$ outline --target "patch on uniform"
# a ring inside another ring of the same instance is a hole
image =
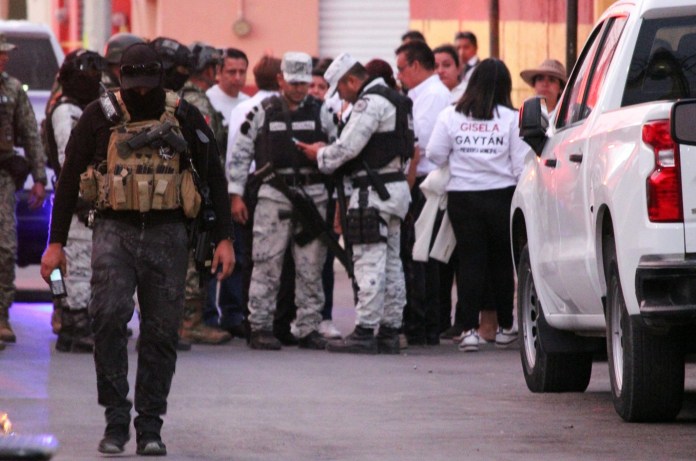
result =
[[[248,135],[249,130],[251,125],[250,124],[248,121],[244,121],[240,127],[240,132],[244,135]]]
[[[357,100],[353,107],[352,112],[356,112],[356,113],[364,111],[367,107],[367,101],[363,99]]]
[[[287,127],[285,122],[270,122],[269,125],[269,131],[273,132],[274,131],[286,131]]]
[[[311,130],[311,131],[315,130],[315,128],[316,124],[314,120],[307,120],[305,121],[296,121],[292,122],[292,129],[295,130],[301,131],[302,130]]]

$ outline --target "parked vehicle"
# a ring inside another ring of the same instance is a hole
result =
[[[24,21],[0,21],[0,33],[4,34],[9,42],[18,46],[11,53],[5,72],[23,82],[39,124],[44,118],[45,109],[55,77],[64,57],[63,52],[54,34],[48,26]],[[39,210],[30,210],[27,206],[28,191],[32,184],[30,176],[24,190],[17,193],[17,212],[18,246],[17,265],[21,267],[33,264],[39,264],[47,239],[52,200],[51,180],[54,172],[47,170],[49,183],[45,205]]]
[[[684,387],[684,353],[695,350],[696,296],[696,154],[693,148],[676,144],[670,130],[670,114],[677,99],[696,97],[696,3],[692,0],[621,0],[612,5],[596,24],[573,70],[556,113],[547,121],[541,99],[526,100],[520,115],[521,136],[533,147],[518,185],[511,208],[511,231],[518,282],[518,316],[523,374],[531,392],[582,392],[589,386],[593,354],[606,345],[613,403],[618,414],[626,421],[672,421],[681,409]]]

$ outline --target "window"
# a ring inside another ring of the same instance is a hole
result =
[[[696,16],[645,20],[641,26],[636,46],[633,54],[622,100],[622,106],[626,106],[654,101],[696,97]]]
[[[12,35],[6,33],[8,41],[14,44],[18,47],[9,53],[10,58],[5,70],[8,74],[18,79],[31,90],[50,90],[58,70],[58,64],[49,38],[41,36],[21,35]]]

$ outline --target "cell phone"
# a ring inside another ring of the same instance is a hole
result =
[[[67,292],[63,278],[62,272],[58,267],[51,272],[50,277],[50,285],[52,296],[55,298],[62,298],[67,296]]]

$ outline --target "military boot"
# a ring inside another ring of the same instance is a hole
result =
[[[381,324],[377,336],[377,342],[378,352],[381,354],[388,354],[397,355],[400,353],[399,330],[396,328],[392,328]]]
[[[225,343],[232,339],[231,334],[224,330],[206,325],[203,321],[203,303],[200,301],[188,302],[184,310],[184,316],[179,333],[180,342],[200,343],[205,344],[217,345]]]
[[[63,309],[61,300],[54,300],[53,305],[53,311],[51,317],[51,322],[52,332],[57,335],[58,335],[61,329],[62,323],[62,309]]]
[[[9,321],[8,308],[0,308],[0,340],[9,343],[16,343],[16,336],[11,327]]]
[[[343,339],[339,340],[330,340],[327,344],[326,349],[331,352],[346,353],[369,354],[377,354],[378,350],[377,341],[374,335],[374,329],[362,327],[358,325],[355,328],[353,332]]]
[[[63,308],[61,315],[61,321],[62,325],[56,343],[56,350],[62,352],[85,353],[91,353],[94,348],[94,338],[90,326],[90,319],[86,308],[74,310]]]

